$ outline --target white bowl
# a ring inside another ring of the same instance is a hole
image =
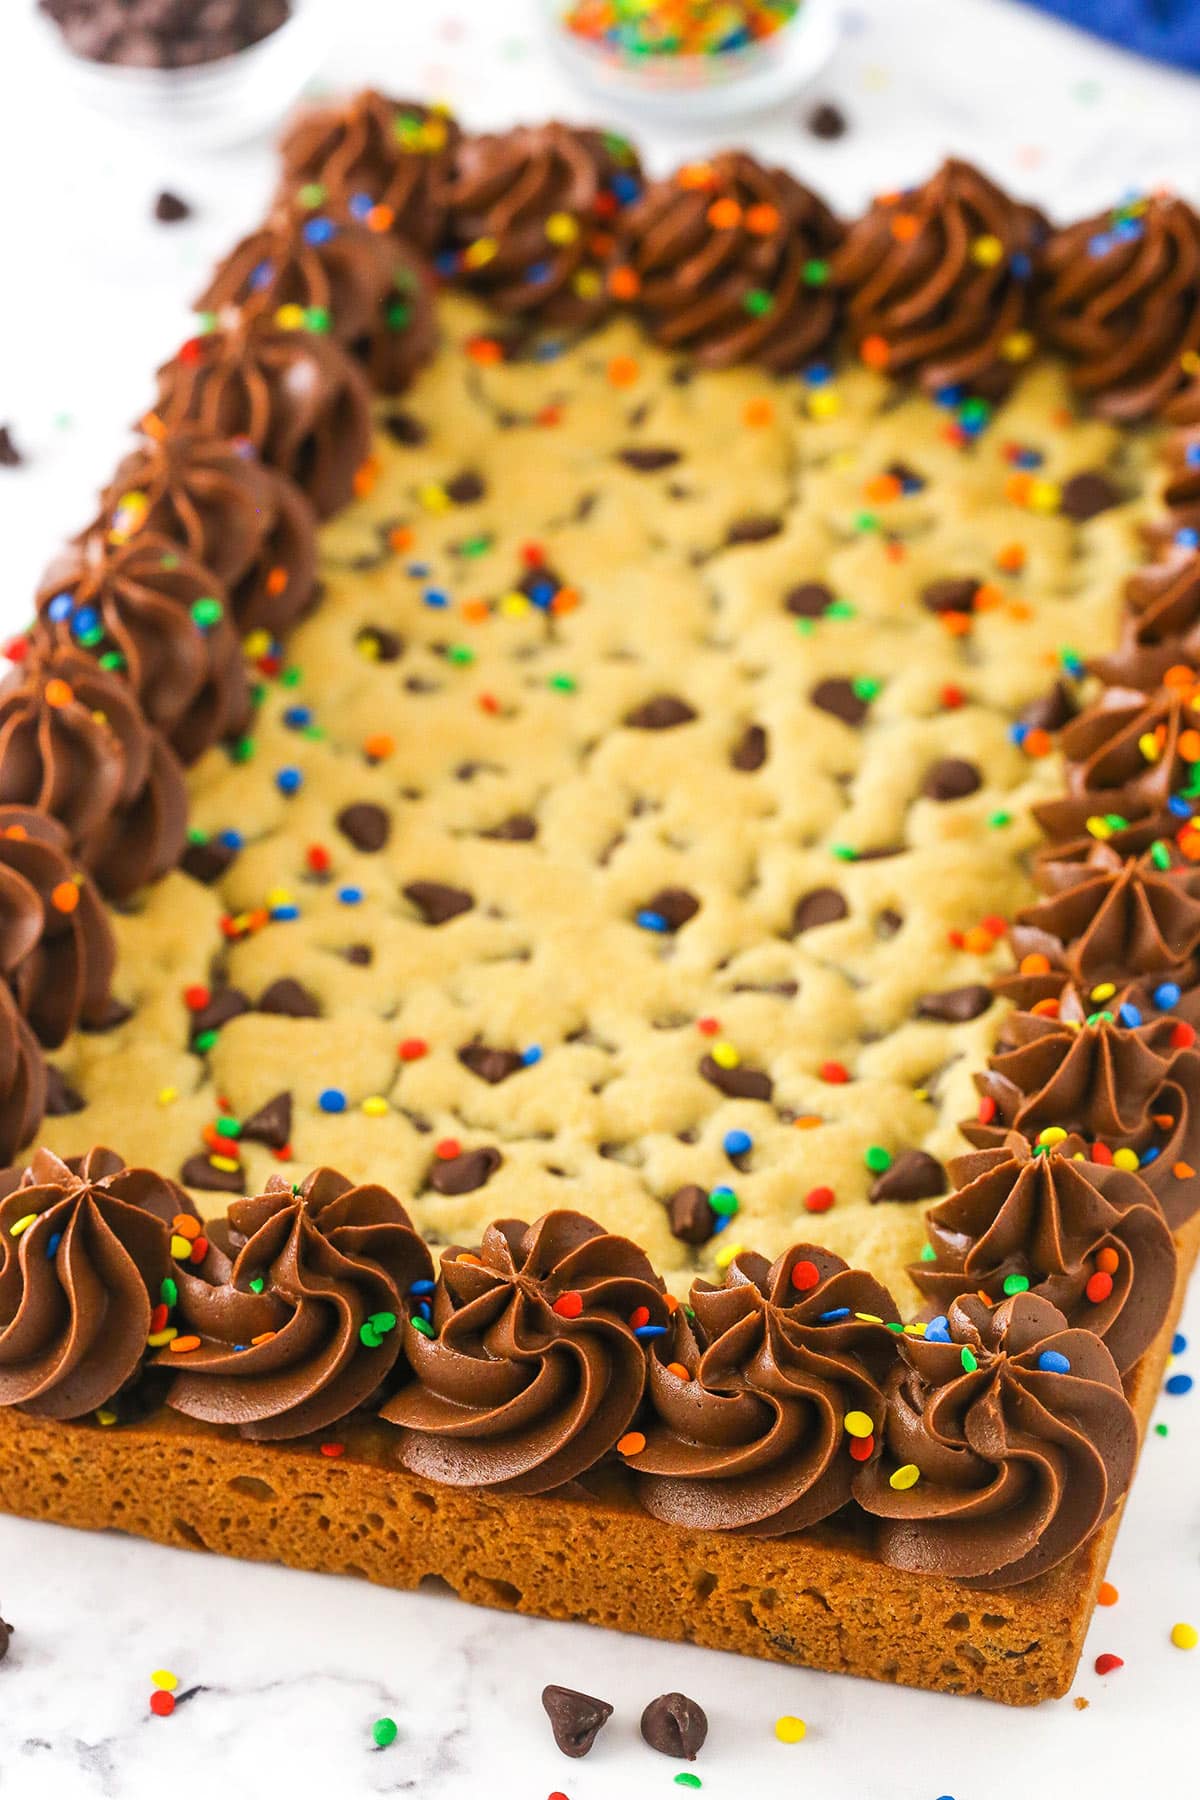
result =
[[[338,0],[293,0],[292,16],[270,36],[231,56],[179,70],[129,68],[83,58],[68,50],[55,24],[39,13],[32,20],[37,48],[46,66],[46,79],[112,125],[154,138],[173,150],[209,150],[243,142],[275,127],[326,58],[338,27]]]

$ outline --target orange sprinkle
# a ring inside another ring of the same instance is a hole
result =
[[[1105,1247],[1098,1252],[1095,1259],[1097,1269],[1110,1275],[1116,1273],[1120,1265],[1118,1253],[1112,1247]]]
[[[1036,758],[1048,754],[1052,748],[1052,741],[1048,732],[1040,728],[1034,728],[1027,733],[1021,746],[1027,756]]]
[[[679,1380],[686,1381],[690,1381],[690,1374],[686,1367],[682,1364],[678,1362],[672,1362],[667,1365],[668,1372],[676,1376]]]
[[[1027,503],[1032,487],[1033,477],[1027,472],[1014,472],[1007,477],[1004,486],[1005,497],[1014,504],[1023,505]]]
[[[558,590],[551,603],[550,610],[552,614],[558,615],[573,611],[580,605],[581,599],[578,590],[570,586],[564,586]]]
[[[1058,1018],[1060,1011],[1059,1001],[1055,998],[1049,997],[1038,1001],[1029,1009],[1033,1014],[1050,1018]]]
[[[1200,733],[1194,729],[1188,729],[1181,733],[1178,740],[1178,750],[1183,759],[1189,762],[1200,761]]]
[[[171,1225],[172,1233],[192,1241],[200,1235],[202,1230],[201,1222],[190,1214],[180,1213],[173,1218]]]
[[[985,954],[994,947],[995,939],[992,933],[981,925],[970,927],[963,935],[963,946],[970,954]]]
[[[150,411],[143,416],[140,422],[140,428],[143,433],[158,440],[164,439],[166,435],[166,425],[156,412]]]
[[[270,1341],[277,1335],[275,1331],[269,1331],[256,1335],[250,1339],[252,1347],[257,1347]]]
[[[1037,975],[1049,973],[1051,966],[1049,959],[1044,953],[1030,952],[1021,958],[1019,965],[1019,972],[1023,975]]]
[[[55,677],[46,682],[44,690],[44,696],[48,705],[54,708],[59,708],[69,704],[74,700],[74,693],[72,688],[65,680]]]
[[[802,1130],[814,1129],[824,1122],[821,1115],[800,1115],[793,1122],[793,1127]]]
[[[25,841],[29,838],[27,830],[22,824],[14,824],[4,828],[4,836],[10,839],[21,841]]]
[[[759,398],[747,403],[743,413],[743,421],[746,426],[752,428],[760,428],[773,423],[775,416],[775,407],[769,399]]]
[[[490,616],[490,608],[486,600],[480,599],[464,602],[462,608],[462,614],[465,619],[471,622],[481,622],[487,620]]]
[[[55,885],[51,893],[51,902],[56,910],[64,914],[70,914],[77,909],[80,899],[80,889],[74,880],[65,880]]]
[[[1190,1179],[1195,1175],[1196,1171],[1188,1162],[1180,1160],[1173,1165],[1172,1173],[1175,1178],[1182,1179]]]
[[[744,221],[747,229],[754,235],[766,237],[771,235],[779,229],[781,220],[777,207],[765,202],[754,204],[746,210]]]
[[[957,611],[947,611],[938,614],[938,621],[947,634],[953,637],[964,637],[970,633],[972,626],[972,616],[968,613]]]
[[[883,473],[872,478],[865,484],[864,495],[867,500],[878,503],[891,501],[899,497],[903,490],[901,481],[895,474]]]
[[[170,1341],[169,1349],[172,1354],[184,1354],[200,1348],[201,1341],[198,1335],[187,1335],[185,1336],[178,1336]]]
[[[915,215],[908,213],[897,213],[891,221],[891,231],[894,238],[900,242],[911,242],[920,231],[920,221]]]
[[[607,374],[610,384],[619,388],[630,386],[638,379],[639,365],[633,357],[626,355],[612,357],[608,365]]]
[[[491,337],[479,336],[468,340],[465,347],[467,355],[480,366],[492,366],[503,362],[503,348],[499,341]]]
[[[395,214],[393,208],[383,203],[375,203],[366,214],[364,222],[371,231],[379,233],[385,233],[391,230],[395,222]]]
[[[395,751],[395,742],[392,736],[386,733],[375,733],[368,737],[363,744],[364,754],[373,762],[384,760]]]
[[[676,176],[676,184],[685,189],[702,190],[715,186],[715,177],[711,165],[704,163],[694,163],[682,166]]]
[[[886,369],[890,361],[891,351],[886,339],[877,334],[872,334],[863,339],[859,346],[860,358],[868,367],[879,370]]]
[[[1102,1606],[1111,1606],[1117,1603],[1119,1599],[1119,1590],[1110,1582],[1106,1580],[1101,1582],[1097,1596],[1097,1603]]]
[[[707,211],[707,221],[715,230],[728,230],[737,227],[742,221],[742,208],[732,197],[722,197],[712,202]]]
[[[662,1298],[668,1314],[674,1314],[678,1309],[680,1303],[676,1297],[667,1291]]]
[[[1172,1129],[1175,1123],[1174,1115],[1167,1113],[1151,1114],[1153,1124],[1159,1129],[1165,1131]]]
[[[996,557],[997,566],[1005,573],[1016,573],[1022,570],[1026,564],[1027,553],[1025,547],[1017,542],[1001,547]]]
[[[394,552],[405,552],[413,546],[415,539],[415,534],[412,527],[405,525],[401,525],[392,528],[388,535],[388,546]]]
[[[1006,597],[1003,591],[993,583],[984,582],[979,585],[974,596],[973,604],[975,611],[985,611],[993,609],[1003,604]]]
[[[379,470],[377,459],[369,456],[356,470],[353,481],[353,493],[360,498],[368,496],[376,486]]]
[[[277,566],[268,571],[265,581],[265,591],[269,597],[278,597],[286,590],[288,583],[288,573],[285,567]]]
[[[1173,688],[1191,688],[1196,680],[1195,672],[1185,665],[1173,665],[1164,674],[1162,678],[1162,685]]]
[[[643,1433],[636,1431],[632,1431],[625,1434],[618,1442],[616,1448],[621,1455],[628,1457],[639,1455],[646,1447],[646,1439]]]
[[[481,1258],[472,1252],[466,1251],[462,1251],[453,1259],[459,1263],[463,1263],[475,1266],[483,1266]]]
[[[616,300],[633,300],[640,290],[640,279],[636,271],[628,265],[620,265],[610,270],[608,277],[609,291]]]

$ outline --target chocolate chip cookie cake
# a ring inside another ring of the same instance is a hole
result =
[[[92,521],[51,565],[0,692],[0,1410],[0,1503],[15,1512],[411,1587],[436,1576],[473,1601],[1023,1704],[1069,1685],[1198,1242],[1200,1105],[1200,217],[1162,192],[1061,227],[960,161],[844,222],[794,176],[734,150],[651,180],[623,138],[555,123],[475,136],[445,113],[367,93],[296,121],[269,216],[216,270]]]

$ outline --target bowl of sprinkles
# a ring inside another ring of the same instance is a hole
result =
[[[832,0],[548,0],[553,33],[560,54],[580,80],[610,102],[683,124],[761,110],[787,99],[825,66],[838,40]]]

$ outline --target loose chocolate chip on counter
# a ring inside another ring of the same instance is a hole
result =
[[[726,544],[733,545],[764,542],[780,534],[783,529],[782,519],[772,515],[748,515],[731,522],[726,532]]]
[[[14,1628],[0,1616],[0,1662],[7,1655]]]
[[[163,190],[157,195],[152,214],[157,221],[167,225],[184,221],[192,215],[193,207],[185,200],[171,191]]]
[[[391,829],[390,816],[384,808],[371,802],[358,802],[345,806],[337,815],[336,823],[342,833],[356,849],[369,853],[378,852],[387,844]]]
[[[243,991],[233,986],[224,986],[212,989],[208,1003],[190,1014],[189,1027],[189,1041],[193,1042],[204,1034],[219,1030],[232,1019],[251,1010],[251,1000]]]
[[[707,1243],[716,1232],[717,1216],[711,1207],[706,1190],[696,1184],[687,1184],[677,1189],[670,1197],[667,1204],[669,1224],[673,1235],[681,1242],[698,1246]]]
[[[271,983],[260,996],[257,1005],[259,1012],[295,1018],[315,1018],[321,1016],[321,1007],[316,997],[296,979],[284,976]]]
[[[85,1109],[86,1102],[82,1096],[55,1065],[47,1063],[46,1068],[46,1088],[45,1111],[48,1116],[56,1117],[75,1114]]]
[[[953,1023],[967,1022],[985,1013],[991,1005],[994,997],[991,989],[981,982],[938,992],[927,993],[918,1000],[916,1011],[918,1017]]]
[[[933,765],[925,776],[922,791],[927,798],[939,802],[946,802],[966,797],[980,789],[983,779],[975,764],[963,758],[946,758]]]
[[[982,584],[977,579],[969,577],[952,577],[935,580],[922,589],[921,600],[925,607],[935,613],[969,613],[973,611],[977,595]]]
[[[186,1186],[206,1191],[239,1194],[245,1193],[245,1171],[240,1165],[232,1170],[220,1169],[214,1166],[207,1152],[198,1152],[187,1159],[182,1165],[179,1178]]]
[[[489,840],[512,842],[529,842],[537,837],[537,822],[532,816],[524,814],[514,814],[495,827],[479,834]]]
[[[1060,500],[1060,511],[1075,523],[1083,523],[1121,503],[1124,495],[1103,471],[1093,470],[1079,473],[1069,478],[1062,486]]]
[[[695,720],[697,714],[689,704],[677,696],[669,694],[659,694],[625,716],[624,722],[627,727],[648,730],[662,730],[674,728]]]
[[[484,497],[487,485],[477,471],[467,470],[459,473],[445,483],[445,492],[454,503],[459,505],[475,503]]]
[[[7,425],[0,425],[0,467],[13,468],[23,465],[24,458],[13,437],[11,428]]]
[[[453,918],[472,909],[474,905],[474,896],[467,891],[446,884],[430,881],[417,881],[404,886],[404,895],[420,912],[425,923],[431,926],[439,926]]]
[[[848,128],[848,122],[842,110],[832,102],[821,102],[811,108],[805,117],[805,123],[811,135],[824,140],[834,140],[844,135]]]
[[[272,1149],[281,1150],[290,1143],[292,1126],[292,1096],[289,1089],[276,1094],[241,1124],[240,1139],[263,1144]]]
[[[750,724],[732,750],[730,757],[731,767],[740,772],[755,772],[766,763],[768,752],[768,737],[765,729],[757,724]]]
[[[689,891],[683,888],[670,887],[659,890],[639,910],[639,918],[643,913],[651,915],[655,921],[662,920],[668,932],[674,933],[696,916],[700,910],[700,901]]]
[[[656,472],[673,466],[681,460],[681,453],[673,448],[666,447],[634,446],[618,452],[618,459],[628,467],[638,472]]]
[[[698,1704],[681,1693],[675,1692],[663,1695],[649,1703],[641,1716],[640,1727],[642,1738],[652,1748],[667,1756],[682,1760],[694,1761],[707,1736],[708,1722],[704,1711]]]
[[[888,1169],[878,1176],[869,1189],[868,1198],[871,1203],[888,1202],[913,1202],[943,1195],[947,1190],[947,1176],[942,1164],[927,1152],[917,1149],[908,1149],[898,1154]]]
[[[519,1052],[489,1047],[479,1041],[462,1046],[457,1053],[460,1063],[479,1078],[492,1085],[500,1083],[525,1066],[523,1056]]]
[[[808,581],[792,586],[785,598],[785,609],[795,617],[812,619],[822,617],[835,598],[831,589],[821,582]]]
[[[1076,715],[1078,707],[1071,689],[1062,680],[1056,680],[1046,693],[1029,704],[1019,715],[1019,722],[1031,729],[1040,729],[1052,733],[1058,731]]]
[[[395,633],[381,626],[369,624],[362,627],[356,635],[356,644],[374,660],[383,663],[389,663],[399,659],[403,652],[403,640]]]
[[[607,1702],[561,1686],[549,1685],[542,1692],[542,1704],[548,1716],[556,1745],[565,1756],[578,1759],[589,1753],[599,1732],[612,1715],[613,1707]]]
[[[793,910],[792,923],[792,935],[799,935],[808,930],[845,919],[849,913],[849,906],[841,892],[835,888],[826,886],[811,890],[798,899]]]
[[[832,715],[851,727],[858,727],[865,721],[869,710],[868,702],[860,697],[851,681],[844,678],[829,677],[818,682],[811,691],[810,700],[815,707]]]
[[[773,1094],[772,1078],[763,1071],[740,1064],[731,1068],[722,1067],[713,1057],[706,1055],[699,1064],[699,1071],[702,1077],[728,1097],[770,1101]]]
[[[424,422],[408,411],[398,410],[385,415],[382,422],[383,429],[394,442],[406,447],[420,447],[428,438],[428,429]]]
[[[205,885],[211,885],[232,865],[237,853],[235,849],[214,837],[204,841],[189,843],[182,854],[181,863],[183,870],[195,880]]]
[[[501,1153],[493,1147],[484,1146],[447,1158],[437,1158],[429,1170],[428,1183],[435,1191],[446,1196],[457,1196],[472,1192],[484,1186],[502,1163]]]

